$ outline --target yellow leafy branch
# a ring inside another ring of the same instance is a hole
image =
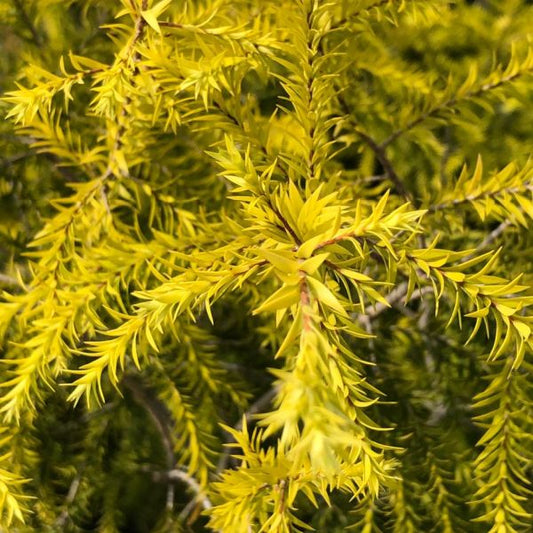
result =
[[[533,48],[529,48],[526,57],[521,63],[513,47],[511,58],[507,66],[503,72],[496,71],[490,74],[488,78],[476,87],[475,85],[476,77],[476,70],[472,69],[469,76],[461,87],[451,96],[447,96],[438,103],[430,104],[428,108],[418,116],[410,120],[403,126],[394,132],[378,145],[381,148],[385,148],[401,136],[424,122],[428,119],[437,116],[442,113],[451,110],[458,105],[467,101],[473,101],[483,95],[533,73]],[[451,87],[448,92],[452,91]]]
[[[481,157],[478,157],[475,169],[471,177],[469,177],[466,165],[452,191],[443,195],[441,202],[427,208],[431,213],[454,208],[470,202],[482,220],[492,215],[513,220],[527,227],[527,223],[524,214],[533,219],[533,202],[525,193],[533,193],[533,162],[529,161],[521,170],[511,163],[500,171],[495,173],[487,179],[483,179],[483,167]]]

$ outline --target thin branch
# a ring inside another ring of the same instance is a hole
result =
[[[130,45],[129,49],[130,51],[133,47],[142,36],[147,23],[143,16],[139,14],[136,24],[135,32],[132,43]],[[148,0],[142,0],[141,10],[143,11],[147,10],[148,6]],[[136,52],[134,59],[140,59],[140,54]]]
[[[476,90],[468,92],[464,96],[450,98],[428,110],[409,122],[403,127],[394,132],[378,146],[381,148],[385,148],[399,137],[428,119],[438,114],[442,111],[452,107],[464,100],[469,100],[477,97],[489,91],[511,82],[527,73],[531,72],[533,67],[526,69],[505,77],[496,82],[488,83],[484,84]]]
[[[11,276],[1,273],[0,274],[0,284],[6,285],[14,287],[19,287],[20,285],[19,281],[15,278]]]
[[[248,418],[264,410],[270,403],[272,399],[274,399],[278,392],[277,387],[273,387],[265,393],[247,409],[244,416]],[[241,430],[243,426],[243,419],[241,418],[238,423],[234,426],[237,430]]]
[[[285,230],[290,236],[297,246],[301,246],[301,240],[280,211],[273,203],[270,197],[265,194],[264,197],[268,205],[280,222],[282,226],[277,225],[281,229]],[[213,102],[212,106],[218,111],[234,125],[240,129],[245,136],[249,135],[244,126],[238,118],[225,109],[217,102]],[[269,158],[269,154],[265,145],[258,140],[257,144],[263,154],[266,162]],[[284,173],[287,180],[288,176]]]
[[[374,9],[377,9],[389,3],[392,3],[398,0],[378,0],[372,4],[362,8],[352,13],[336,22],[331,25],[330,31],[335,31],[341,29],[345,25],[355,20],[362,15],[369,12]]]
[[[513,194],[521,192],[525,190],[533,191],[533,181],[530,180],[525,182],[520,186],[511,187],[499,189],[496,191],[489,191],[478,194],[469,195],[462,198],[454,199],[448,202],[444,202],[434,205],[428,207],[428,212],[435,212],[453,208],[459,205],[466,203],[495,197],[499,195],[508,194]]]
[[[405,187],[402,181],[396,172],[390,160],[386,154],[385,147],[381,146],[368,134],[359,129],[359,127],[351,119],[350,121],[354,127],[355,132],[370,148],[374,153],[377,159],[381,165],[386,175],[394,185],[398,193],[406,200],[415,205],[413,197]],[[353,117],[353,113],[351,112],[350,108],[342,94],[343,88],[336,84],[338,91],[337,99],[343,113],[349,117]],[[319,45],[319,49],[324,56],[323,44],[322,40]]]
[[[509,218],[498,225],[494,230],[490,232],[480,244],[475,248],[474,252],[470,254],[463,258],[463,262],[467,261],[475,257],[476,253],[481,251],[496,240],[509,227],[513,223]]]
[[[149,392],[140,382],[140,381],[129,375],[125,375],[122,379],[121,384],[131,392],[134,400],[145,409],[152,419],[161,436],[166,455],[166,461],[170,471],[174,466],[175,462],[173,447],[174,448],[172,435],[170,430],[171,420],[164,404],[152,396]]]
[[[363,183],[371,183],[384,181],[388,177],[384,174],[380,174],[380,175],[367,176],[359,178],[357,181]]]
[[[55,526],[61,529],[65,526],[69,518],[69,507],[73,502],[77,494],[81,481],[81,473],[77,473],[72,481],[68,491],[67,496],[65,500],[64,507],[61,513],[55,522]]]
[[[33,41],[36,46],[41,46],[42,42],[41,37],[36,28],[33,22],[24,7],[22,0],[13,0],[14,5],[20,16],[23,22],[31,33]]]
[[[378,145],[376,141],[366,133],[357,128],[356,129],[356,133],[372,150],[387,176],[394,185],[399,194],[414,205],[413,197],[409,191],[405,187],[402,181],[394,169],[390,160],[386,154],[384,147]]]
[[[385,147],[379,144],[368,134],[360,129],[356,124],[351,121],[356,134],[365,142],[374,153],[377,159],[381,165],[386,175],[393,184],[397,192],[406,200],[410,202],[414,205],[414,200],[410,192],[405,187],[402,181],[396,172],[390,160],[386,154]],[[346,116],[351,117],[353,115],[346,101],[340,93],[337,97],[342,111]]]
[[[244,418],[248,419],[252,416],[264,410],[265,407],[269,405],[272,400],[276,395],[278,391],[277,387],[273,387],[265,393],[248,408],[244,414]],[[229,450],[226,450],[220,457],[217,467],[217,472],[220,472],[226,468],[231,454]],[[243,424],[243,418],[242,415],[238,422],[233,427],[238,431],[242,430]]]
[[[177,482],[177,481],[185,483],[195,495],[193,499],[187,503],[187,504],[180,513],[178,519],[180,521],[184,521],[190,514],[195,506],[199,503],[203,509],[207,510],[213,507],[211,502],[196,479],[185,471],[178,468],[174,468],[167,471],[161,472],[151,472],[153,482],[165,482],[170,486],[174,487],[173,483]],[[167,509],[171,509],[173,506],[169,506],[167,501]]]
[[[19,161],[36,155],[35,152],[21,152],[9,157],[3,158],[0,162],[0,168],[8,167],[12,165],[14,163]]]
[[[267,202],[270,208],[282,224],[285,230],[291,237],[297,246],[301,246],[302,242],[281,212],[279,210],[272,202],[270,198],[267,198]]]
[[[164,405],[156,398],[152,397],[139,381],[127,375],[122,378],[122,384],[131,391],[133,397],[145,410],[149,414],[161,436],[161,441],[166,455],[167,471],[173,470],[175,464],[174,447],[172,435],[169,428],[172,423]],[[174,501],[174,487],[171,483],[167,483],[167,490],[166,508],[171,511]]]
[[[199,483],[191,476],[185,472],[179,469],[174,469],[166,473],[167,479],[170,481],[180,481],[186,483],[189,487],[195,494],[198,502],[201,504],[204,509],[208,509],[212,508],[212,504],[208,497],[204,493]]]
[[[390,292],[386,298],[389,305],[379,302],[375,304],[367,306],[364,314],[360,315],[360,322],[365,326],[365,318],[372,319],[376,318],[379,315],[390,308],[394,304],[400,301],[407,294],[408,284],[407,282],[403,282]],[[408,303],[416,299],[421,298],[425,295],[433,292],[433,288],[428,286],[413,292],[408,302],[404,303]]]
[[[512,224],[511,220],[507,219],[501,223],[489,234],[485,238],[475,250],[480,250],[493,243],[499,236],[503,234],[508,227]]]

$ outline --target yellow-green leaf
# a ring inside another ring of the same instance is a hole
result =
[[[299,287],[295,285],[296,286],[284,286],[269,297],[266,301],[253,311],[253,314],[258,314],[267,311],[276,311],[279,309],[283,309],[292,306],[300,300],[300,291]]]

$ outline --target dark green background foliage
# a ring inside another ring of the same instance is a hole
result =
[[[0,0],[0,109],[5,119],[0,124],[0,367],[1,397],[0,531],[71,532],[222,531],[226,533],[316,531],[512,533],[533,531],[533,314],[533,199],[532,129],[533,119],[533,3],[525,0],[119,0]]]

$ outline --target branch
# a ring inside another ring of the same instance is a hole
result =
[[[196,479],[185,471],[178,468],[174,468],[167,471],[161,472],[152,472],[152,480],[156,482],[174,482],[179,481],[188,485],[188,486],[195,495],[193,502],[199,502],[205,510],[212,508],[212,503],[204,492],[201,486]]]
[[[492,243],[513,223],[508,219],[504,221],[489,234],[485,238],[475,250],[480,250]]]
[[[12,156],[4,158],[0,161],[0,168],[8,167],[12,165],[14,163],[19,161],[36,155],[35,152],[31,151],[32,152],[23,152],[15,154]]]
[[[406,200],[414,204],[413,198],[411,194],[405,187],[402,181],[394,169],[390,160],[386,154],[383,146],[378,144],[374,139],[364,132],[360,130],[356,127],[356,133],[372,150],[387,176],[394,185],[398,193]]]
[[[502,78],[498,82],[487,83],[483,85],[476,90],[467,93],[463,96],[459,97],[453,97],[439,104],[407,123],[404,127],[399,129],[393,133],[378,146],[381,148],[385,148],[399,137],[426,120],[436,115],[440,112],[446,109],[454,106],[462,100],[469,100],[479,96],[489,91],[497,88],[504,84],[511,82],[527,73],[532,71],[533,67],[531,67]]]
[[[35,45],[38,46],[42,45],[41,37],[38,32],[36,28],[24,7],[24,6],[21,0],[13,0],[16,10],[18,11],[23,22],[29,30],[32,36]]]
[[[390,160],[386,154],[384,146],[380,145],[368,134],[359,129],[357,125],[350,120],[354,128],[355,132],[369,147],[374,153],[389,180],[393,183],[397,191],[405,200],[410,202],[414,205],[413,197],[405,187],[402,181],[394,169]],[[347,117],[352,117],[353,115],[346,101],[340,93],[341,88],[338,88],[339,90],[338,100],[342,111]]]
[[[142,36],[147,23],[143,16],[140,13],[136,22],[135,33],[132,41],[129,47],[128,52],[132,49],[137,42]],[[141,9],[143,11],[147,10],[148,6],[148,0],[142,0]],[[140,59],[140,55],[138,52],[133,56],[136,61]]]
[[[187,504],[180,513],[178,520],[183,521],[190,514],[196,503],[200,503],[203,509],[208,510],[213,506],[207,495],[203,492],[202,488],[196,479],[183,470],[176,468],[174,468],[164,472],[152,472],[152,480],[156,482],[165,482],[174,489],[173,485],[174,482],[179,481],[185,483],[196,496],[189,502]],[[172,508],[167,502],[167,509],[171,510]],[[170,493],[174,495],[174,490]]]
[[[201,504],[204,509],[210,509],[212,506],[212,504],[208,497],[204,494],[200,485],[194,478],[185,472],[179,469],[174,469],[166,473],[166,476],[169,481],[181,481],[187,484],[191,490],[195,493],[197,499]]]
[[[270,197],[265,194],[263,196],[269,207],[278,219],[282,226],[276,225],[281,229],[286,231],[298,247],[302,244],[300,239],[294,230],[280,211],[273,203]],[[235,126],[240,129],[244,136],[249,136],[249,133],[239,119],[221,106],[218,102],[214,101],[211,105]],[[270,155],[267,150],[266,146],[257,139],[257,145],[263,154],[265,161],[268,161]],[[284,176],[289,180],[287,173],[283,172]]]
[[[79,488],[81,481],[81,473],[78,473],[73,479],[68,491],[67,496],[65,500],[64,508],[59,516],[55,522],[55,526],[62,530],[66,524],[69,517],[69,507],[73,502],[75,498]]]
[[[19,287],[20,285],[19,281],[15,278],[11,276],[1,273],[0,274],[0,284],[6,285],[14,287]]]
[[[149,394],[149,392],[138,380],[131,376],[125,375],[122,380],[122,385],[128,389],[132,394],[134,400],[145,409],[152,419],[161,436],[166,455],[167,463],[169,470],[174,467],[174,456],[172,435],[169,428],[171,424],[169,416],[164,405],[160,401]]]
[[[475,248],[474,252],[470,254],[463,258],[462,262],[465,262],[475,257],[476,253],[482,250],[497,239],[512,223],[511,219],[507,219],[497,226],[492,232],[488,234],[482,242]]]
[[[168,414],[164,405],[156,398],[151,397],[148,392],[136,379],[126,375],[122,380],[122,384],[131,391],[133,397],[145,410],[149,414],[161,436],[161,440],[166,456],[167,469],[170,473],[174,468],[175,462],[173,438],[169,429],[170,421]],[[167,483],[167,490],[166,508],[170,511],[173,507],[174,499],[174,487],[171,483]]]
[[[277,387],[273,387],[266,392],[247,409],[244,414],[233,427],[238,431],[242,430],[243,424],[243,417],[247,419],[256,414],[264,410],[265,407],[269,405],[271,401],[276,395],[278,391]],[[225,469],[229,460],[231,453],[227,448],[221,456],[217,466],[217,473],[218,473]]]
[[[346,24],[347,24],[361,16],[362,14],[370,12],[373,9],[377,9],[387,4],[399,0],[378,0],[372,4],[358,10],[352,13],[338,21],[332,24],[330,31],[335,31],[341,29]]]
[[[373,319],[391,307],[379,302],[377,303],[366,307],[364,314],[360,315],[359,319],[362,324],[366,326],[366,319]],[[403,282],[390,292],[386,298],[387,302],[392,305],[400,301],[407,293],[408,284],[407,282]],[[426,294],[433,293],[433,287],[427,286],[413,292],[408,302],[405,302],[405,304],[419,298],[421,298]]]
[[[462,198],[454,199],[448,202],[444,202],[428,207],[428,212],[435,212],[453,208],[464,203],[473,202],[488,198],[492,198],[501,194],[513,194],[521,192],[525,190],[533,191],[533,181],[526,181],[520,186],[509,187],[496,190],[497,191],[489,191],[478,194],[466,196]]]

